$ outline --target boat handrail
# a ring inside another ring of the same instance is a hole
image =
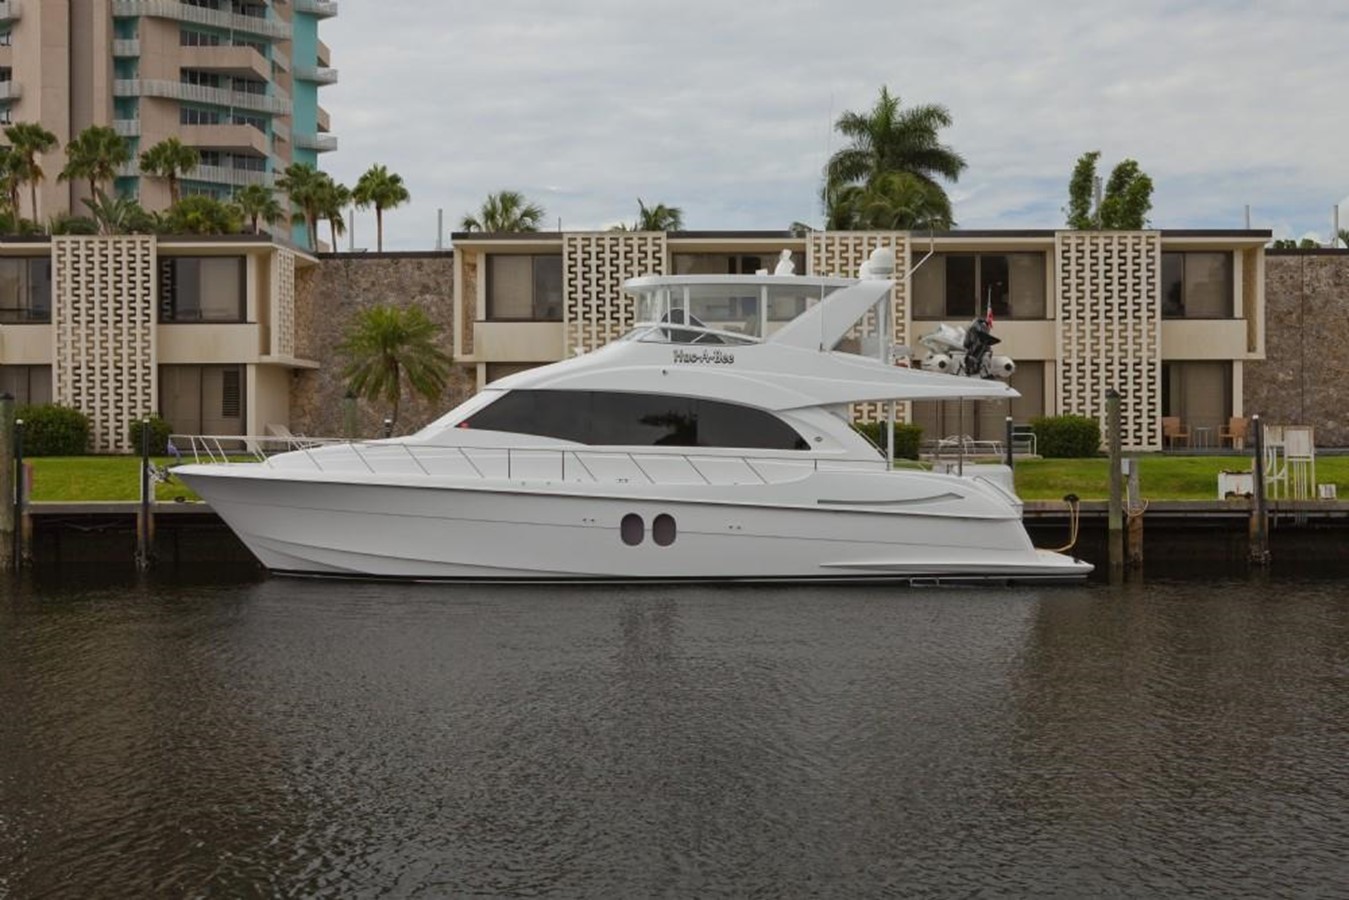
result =
[[[557,456],[561,480],[567,480],[568,458],[592,481],[600,480],[585,460],[599,458],[625,460],[651,484],[659,483],[648,469],[656,460],[682,459],[704,484],[714,484],[700,465],[728,462],[742,464],[762,485],[772,482],[759,467],[772,463],[809,464],[812,471],[819,472],[822,462],[826,468],[891,470],[884,459],[837,459],[739,452],[733,453],[707,452],[716,448],[654,446],[640,450],[620,450],[586,446],[502,446],[413,443],[399,440],[374,440],[246,435],[170,435],[169,453],[183,463],[190,455],[192,462],[213,464],[250,463],[272,466],[272,458],[282,453],[301,452],[316,471],[325,472],[324,463],[313,452],[319,449],[345,445],[370,474],[379,474],[377,454],[387,459],[387,450],[405,457],[425,475],[433,475],[424,458],[430,453],[454,452],[483,480],[489,477],[479,464],[484,456],[504,456],[507,480],[515,477],[521,460]]]

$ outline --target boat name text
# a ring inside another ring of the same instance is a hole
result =
[[[692,351],[680,349],[673,349],[673,362],[677,364],[716,365],[733,365],[736,357],[728,351],[707,349],[696,351]]]

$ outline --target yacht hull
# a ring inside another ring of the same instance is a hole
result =
[[[210,504],[267,569],[279,574],[423,580],[513,581],[692,580],[847,580],[1080,579],[1092,570],[1088,563],[1033,548],[1014,506],[960,501],[958,493],[924,483],[891,496],[866,490],[832,491],[828,477],[786,493],[749,485],[696,489],[662,485],[606,486],[607,490],[553,483],[408,484],[285,477],[239,465],[181,467],[175,472]]]

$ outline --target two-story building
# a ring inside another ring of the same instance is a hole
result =
[[[1018,423],[1046,413],[1103,417],[1106,389],[1115,388],[1124,396],[1124,444],[1133,449],[1161,448],[1160,417],[1173,414],[1188,423],[1198,442],[1215,440],[1227,417],[1242,415],[1243,366],[1264,357],[1264,248],[1269,231],[1101,231],[954,231],[930,236],[903,232],[815,232],[802,236],[784,232],[617,232],[454,235],[454,351],[457,362],[476,366],[478,387],[509,373],[597,348],[633,325],[634,303],[618,289],[625,279],[646,274],[749,274],[774,267],[782,250],[790,251],[800,273],[849,277],[875,246],[889,247],[910,265],[893,278],[895,341],[922,354],[918,339],[944,322],[962,326],[991,307],[1001,347],[1018,362],[1012,381],[1023,397],[1010,403],[915,403],[903,413],[932,436],[965,433],[978,437],[1000,437],[1009,413]]]

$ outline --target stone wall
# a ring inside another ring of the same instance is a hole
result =
[[[452,352],[453,290],[453,254],[445,253],[338,254],[321,258],[318,266],[296,272],[295,355],[322,364],[318,370],[300,370],[291,382],[291,431],[314,436],[345,436],[346,385],[341,373],[345,362],[337,350],[357,312],[377,305],[420,306],[442,329],[439,345],[448,353]],[[445,395],[430,401],[404,392],[395,433],[413,432],[474,393],[475,369],[455,365]],[[381,437],[383,419],[388,412],[382,405],[361,399],[356,401],[356,437]]]
[[[1266,255],[1266,359],[1245,364],[1243,398],[1245,414],[1259,414],[1268,424],[1302,424],[1313,425],[1318,446],[1349,447],[1349,310],[1349,251],[1272,251]]]

